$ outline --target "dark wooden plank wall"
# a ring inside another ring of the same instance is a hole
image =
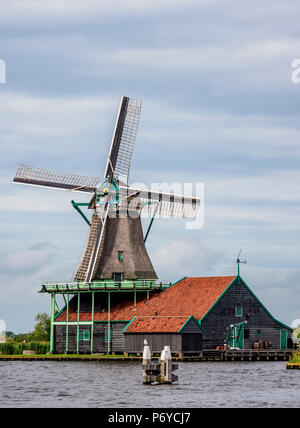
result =
[[[122,353],[125,351],[125,338],[122,332],[128,323],[126,322],[120,322],[116,323],[112,322],[111,325],[112,338],[111,345],[111,352]],[[94,327],[93,353],[106,353],[108,350],[108,343],[105,339],[105,329],[109,325],[106,323],[99,323],[95,322]],[[66,346],[66,326],[62,325],[55,325],[55,353],[64,353]],[[68,352],[73,354],[77,352],[77,325],[69,325],[69,342],[68,346],[69,350]],[[79,353],[84,354],[89,354],[91,344],[90,340],[83,340],[79,342]],[[80,325],[79,330],[82,331],[90,331],[90,337],[91,335],[91,325]]]
[[[169,345],[172,352],[180,353],[182,348],[182,338],[180,334],[163,334],[155,333],[151,334],[135,333],[126,333],[125,336],[125,348],[127,353],[142,352],[144,345],[144,341],[146,338],[150,348],[151,352],[160,353],[164,347],[164,346]]]
[[[203,349],[214,349],[219,345],[224,345],[227,333],[227,328],[232,324],[238,323],[247,320],[247,324],[245,327],[249,332],[249,338],[244,338],[244,349],[251,349],[253,342],[260,340],[271,342],[273,349],[280,349],[280,330],[285,328],[276,323],[272,319],[244,285],[236,282],[225,294],[204,320],[201,325],[207,333],[203,335]],[[243,317],[236,317],[235,307],[240,304],[243,309]],[[257,330],[261,330],[262,334],[260,338],[257,335]],[[292,333],[289,330],[287,335],[289,339]]]

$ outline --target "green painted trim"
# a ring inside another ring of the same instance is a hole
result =
[[[94,281],[90,283],[70,281],[60,282],[46,282],[42,284],[42,290],[39,292],[47,292],[51,293],[54,292],[57,294],[76,294],[80,292],[84,292],[88,293],[92,291],[99,292],[108,292],[106,291],[118,292],[125,291],[123,292],[136,291],[152,291],[157,290],[161,291],[170,287],[173,284],[170,282],[154,279],[144,280],[126,280],[122,281],[120,286],[115,284],[115,282],[111,279],[109,280],[99,281]]]
[[[54,316],[54,320],[55,320],[65,311],[66,307],[65,305],[62,310],[61,310]],[[52,293],[55,294],[57,293]]]
[[[162,291],[165,291],[170,288],[174,285],[182,281],[187,278],[189,277],[187,276],[185,276],[181,278],[180,279],[173,283],[171,283],[171,285],[167,288],[164,290]]]
[[[215,302],[201,319],[201,324],[203,321],[218,303],[231,287],[236,281],[237,281],[239,285],[239,280],[245,286],[250,293],[265,311],[270,317],[274,322],[282,326],[290,331],[294,330],[290,327],[282,323],[273,317],[272,315],[266,308],[254,293],[240,276],[236,276],[233,280]]]
[[[66,322],[67,320],[66,329],[66,353],[68,352],[69,336],[69,323],[68,325],[69,319],[69,294],[67,297],[67,313]]]
[[[57,309],[57,312],[60,312],[60,309],[55,299],[55,305]]]
[[[92,292],[92,320],[91,333],[91,337],[90,350],[92,354],[93,352],[93,348],[94,332],[94,308],[95,294],[96,293]]]
[[[180,333],[182,330],[192,318],[195,318],[191,315],[186,321],[183,325],[178,331],[177,333]]]
[[[50,350],[52,354],[54,351],[54,323],[55,305],[55,293],[51,293],[51,312],[50,333]]]
[[[149,225],[144,239],[144,243],[145,243],[150,232],[153,222],[159,206],[161,204],[158,202],[154,212],[151,220]]]
[[[235,282],[237,279],[237,277],[235,277],[223,292],[218,298],[215,302],[209,309],[206,313],[201,319],[201,325],[203,321],[213,309],[218,303],[221,299],[226,293],[229,289]]]
[[[111,304],[111,299],[110,292],[108,292],[108,326],[107,331],[108,329],[108,338],[107,343],[108,347],[107,351],[109,355],[111,351],[111,342],[112,338],[111,331],[110,314]]]
[[[77,203],[73,200],[71,200],[71,203],[73,207],[82,217],[89,226],[91,226],[91,224],[87,217],[85,215],[79,207],[80,206],[86,206],[90,204],[85,205],[87,204],[81,203]]]
[[[80,315],[80,293],[78,293],[77,301],[78,299],[77,306],[77,336],[76,334],[77,340],[77,354],[79,354],[79,331]]]
[[[111,320],[110,323],[126,323],[131,322],[128,320]],[[65,321],[54,321],[53,324],[56,325],[65,325],[68,323]],[[93,321],[81,321],[80,320],[79,325],[83,325],[86,324],[88,325],[92,325]],[[68,324],[71,325],[76,325],[79,323],[76,321],[69,321]],[[108,321],[94,321],[95,325],[97,323],[108,323]]]
[[[91,204],[89,203],[76,203],[75,201],[75,205],[78,206],[88,206]]]
[[[199,326],[203,333],[207,333],[206,332],[195,318],[192,314],[183,325],[178,331],[177,333],[181,333],[181,332],[191,319],[195,319],[194,320],[198,326]]]
[[[57,326],[62,325],[76,325],[74,326],[80,325],[78,326],[83,325],[92,325],[92,321],[79,321],[81,322],[73,321],[68,321],[70,322],[62,321],[57,321],[59,322],[55,322],[52,324]]]
[[[126,330],[130,325],[136,318],[136,316],[134,316],[130,322],[128,324],[123,330],[122,333],[125,333]]]

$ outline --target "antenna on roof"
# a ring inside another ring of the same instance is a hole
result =
[[[242,262],[242,264],[246,264],[246,260],[242,261],[240,260],[241,250],[242,252],[241,248],[238,254],[236,262],[238,266],[238,278],[239,276],[240,270],[240,266],[239,266]]]

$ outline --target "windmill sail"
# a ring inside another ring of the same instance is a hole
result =
[[[138,100],[126,97],[122,97],[116,123],[114,131],[104,177],[115,178],[127,184],[134,145],[136,137],[139,121],[141,109],[141,100]]]
[[[188,218],[192,219],[196,217],[200,204],[200,199],[195,197],[174,194],[162,192],[150,191],[143,189],[137,189],[130,187],[120,186],[120,192],[123,197],[132,199],[132,206],[136,205],[135,201],[139,200],[141,206],[150,213],[154,213],[159,202],[158,214],[159,216],[183,218]]]
[[[107,206],[101,213],[95,212],[92,219],[88,240],[83,258],[74,276],[74,280],[87,282],[91,282],[94,276],[95,269],[97,268],[97,264],[101,255],[101,252],[103,243],[103,239],[107,217],[109,211]]]
[[[40,186],[58,189],[92,193],[96,192],[97,185],[99,182],[99,178],[82,176],[73,174],[67,174],[49,170],[26,165],[20,163],[13,181],[13,182],[17,183]]]

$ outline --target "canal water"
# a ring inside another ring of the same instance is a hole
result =
[[[142,385],[142,368],[140,362],[98,362],[28,361],[0,362],[0,407],[100,407],[104,408],[117,407],[147,407],[158,408],[169,407],[173,408],[180,407],[194,408],[219,407],[300,407],[300,371],[285,369],[285,362],[191,362],[179,363],[178,375],[180,380],[172,385]]]

